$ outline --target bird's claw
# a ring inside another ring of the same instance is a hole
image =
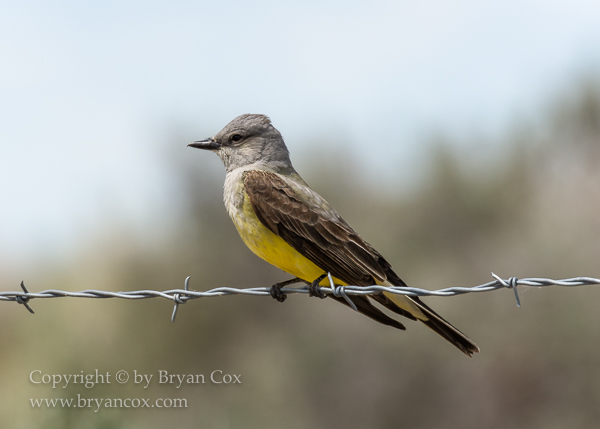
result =
[[[296,283],[303,282],[303,280],[297,277],[286,281],[276,283],[270,287],[270,292],[271,296],[279,302],[283,302],[287,299],[287,295],[281,291],[281,288],[288,285]]]
[[[327,295],[322,292],[319,285],[322,280],[327,276],[327,274],[323,274],[312,282],[309,286],[308,288],[309,292],[309,296],[314,297],[318,297],[322,299],[326,298]]]
[[[270,293],[273,298],[279,302],[284,302],[288,296],[282,292],[281,289],[280,283],[278,283],[273,285],[270,289]]]

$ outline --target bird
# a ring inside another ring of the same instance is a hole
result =
[[[348,306],[352,306],[346,299],[351,300],[354,308],[360,313],[380,323],[402,330],[406,329],[404,325],[375,306],[375,302],[396,314],[425,324],[469,357],[478,352],[478,346],[464,334],[444,319],[418,297],[382,292],[362,296],[354,295],[343,297],[323,294],[319,289],[320,284],[328,284],[327,274],[331,275],[335,285],[372,286],[406,286],[383,256],[357,233],[323,197],[309,187],[292,165],[287,147],[281,134],[272,124],[268,116],[261,114],[244,114],[235,118],[214,136],[188,144],[189,147],[211,151],[218,155],[226,169],[223,198],[226,209],[244,243],[256,255],[295,278],[271,286],[271,295],[283,303],[286,295],[280,291],[283,286],[296,282],[303,282],[309,285],[309,295],[327,297]]]

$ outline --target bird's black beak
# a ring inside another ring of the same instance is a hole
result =
[[[220,145],[211,138],[207,138],[207,139],[199,141],[198,141],[188,144],[188,147],[198,148],[199,149],[212,150],[216,150],[220,148]]]

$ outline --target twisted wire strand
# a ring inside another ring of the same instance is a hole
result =
[[[172,318],[173,322],[177,313],[178,306],[194,299],[228,295],[240,295],[271,296],[271,287],[245,288],[219,287],[204,291],[197,291],[189,290],[189,283],[190,277],[186,277],[184,289],[175,289],[162,291],[146,290],[112,292],[92,289],[74,292],[51,289],[38,292],[28,292],[22,281],[21,286],[23,291],[12,291],[0,292],[0,301],[14,301],[25,306],[33,314],[29,302],[34,299],[51,298],[84,298],[101,299],[116,298],[134,300],[140,299],[163,298],[175,302]],[[507,288],[514,290],[517,306],[521,307],[517,290],[518,286],[543,287],[551,286],[572,287],[590,285],[600,285],[600,279],[589,277],[577,277],[559,280],[544,278],[529,278],[519,279],[515,277],[504,279],[492,273],[495,280],[472,287],[452,287],[435,290],[429,290],[413,287],[394,287],[374,285],[370,286],[336,286],[329,275],[330,286],[320,286],[320,291],[325,294],[330,294],[343,297],[353,309],[357,310],[348,296],[357,295],[370,295],[382,292],[413,296],[436,296],[445,297],[480,292],[485,292]],[[283,294],[305,293],[310,292],[308,286],[280,288]]]

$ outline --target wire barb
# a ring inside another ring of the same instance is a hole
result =
[[[23,280],[20,284],[20,285],[23,291],[26,295],[19,295],[15,296],[15,301],[24,306],[31,314],[35,314],[33,310],[29,305],[28,302],[30,298],[29,295],[28,297],[29,292],[25,286]]]
[[[173,300],[175,303],[172,315],[171,320],[174,324],[177,313],[179,305],[180,304],[185,304],[189,298],[185,294],[175,293],[173,296]],[[189,291],[189,281],[191,276],[189,276],[185,279],[184,288],[185,291]]]
[[[510,277],[508,281],[508,282],[504,280],[492,272],[491,275],[498,280],[501,284],[507,288],[512,288],[514,292],[517,307],[519,308],[521,307],[520,300],[517,290],[518,278],[514,277]]]
[[[335,285],[332,277],[330,272],[328,272],[327,276],[329,280],[333,295],[337,297],[343,297],[348,304],[354,311],[358,311],[356,306],[352,300],[350,299],[346,293],[344,286],[337,286]]]

